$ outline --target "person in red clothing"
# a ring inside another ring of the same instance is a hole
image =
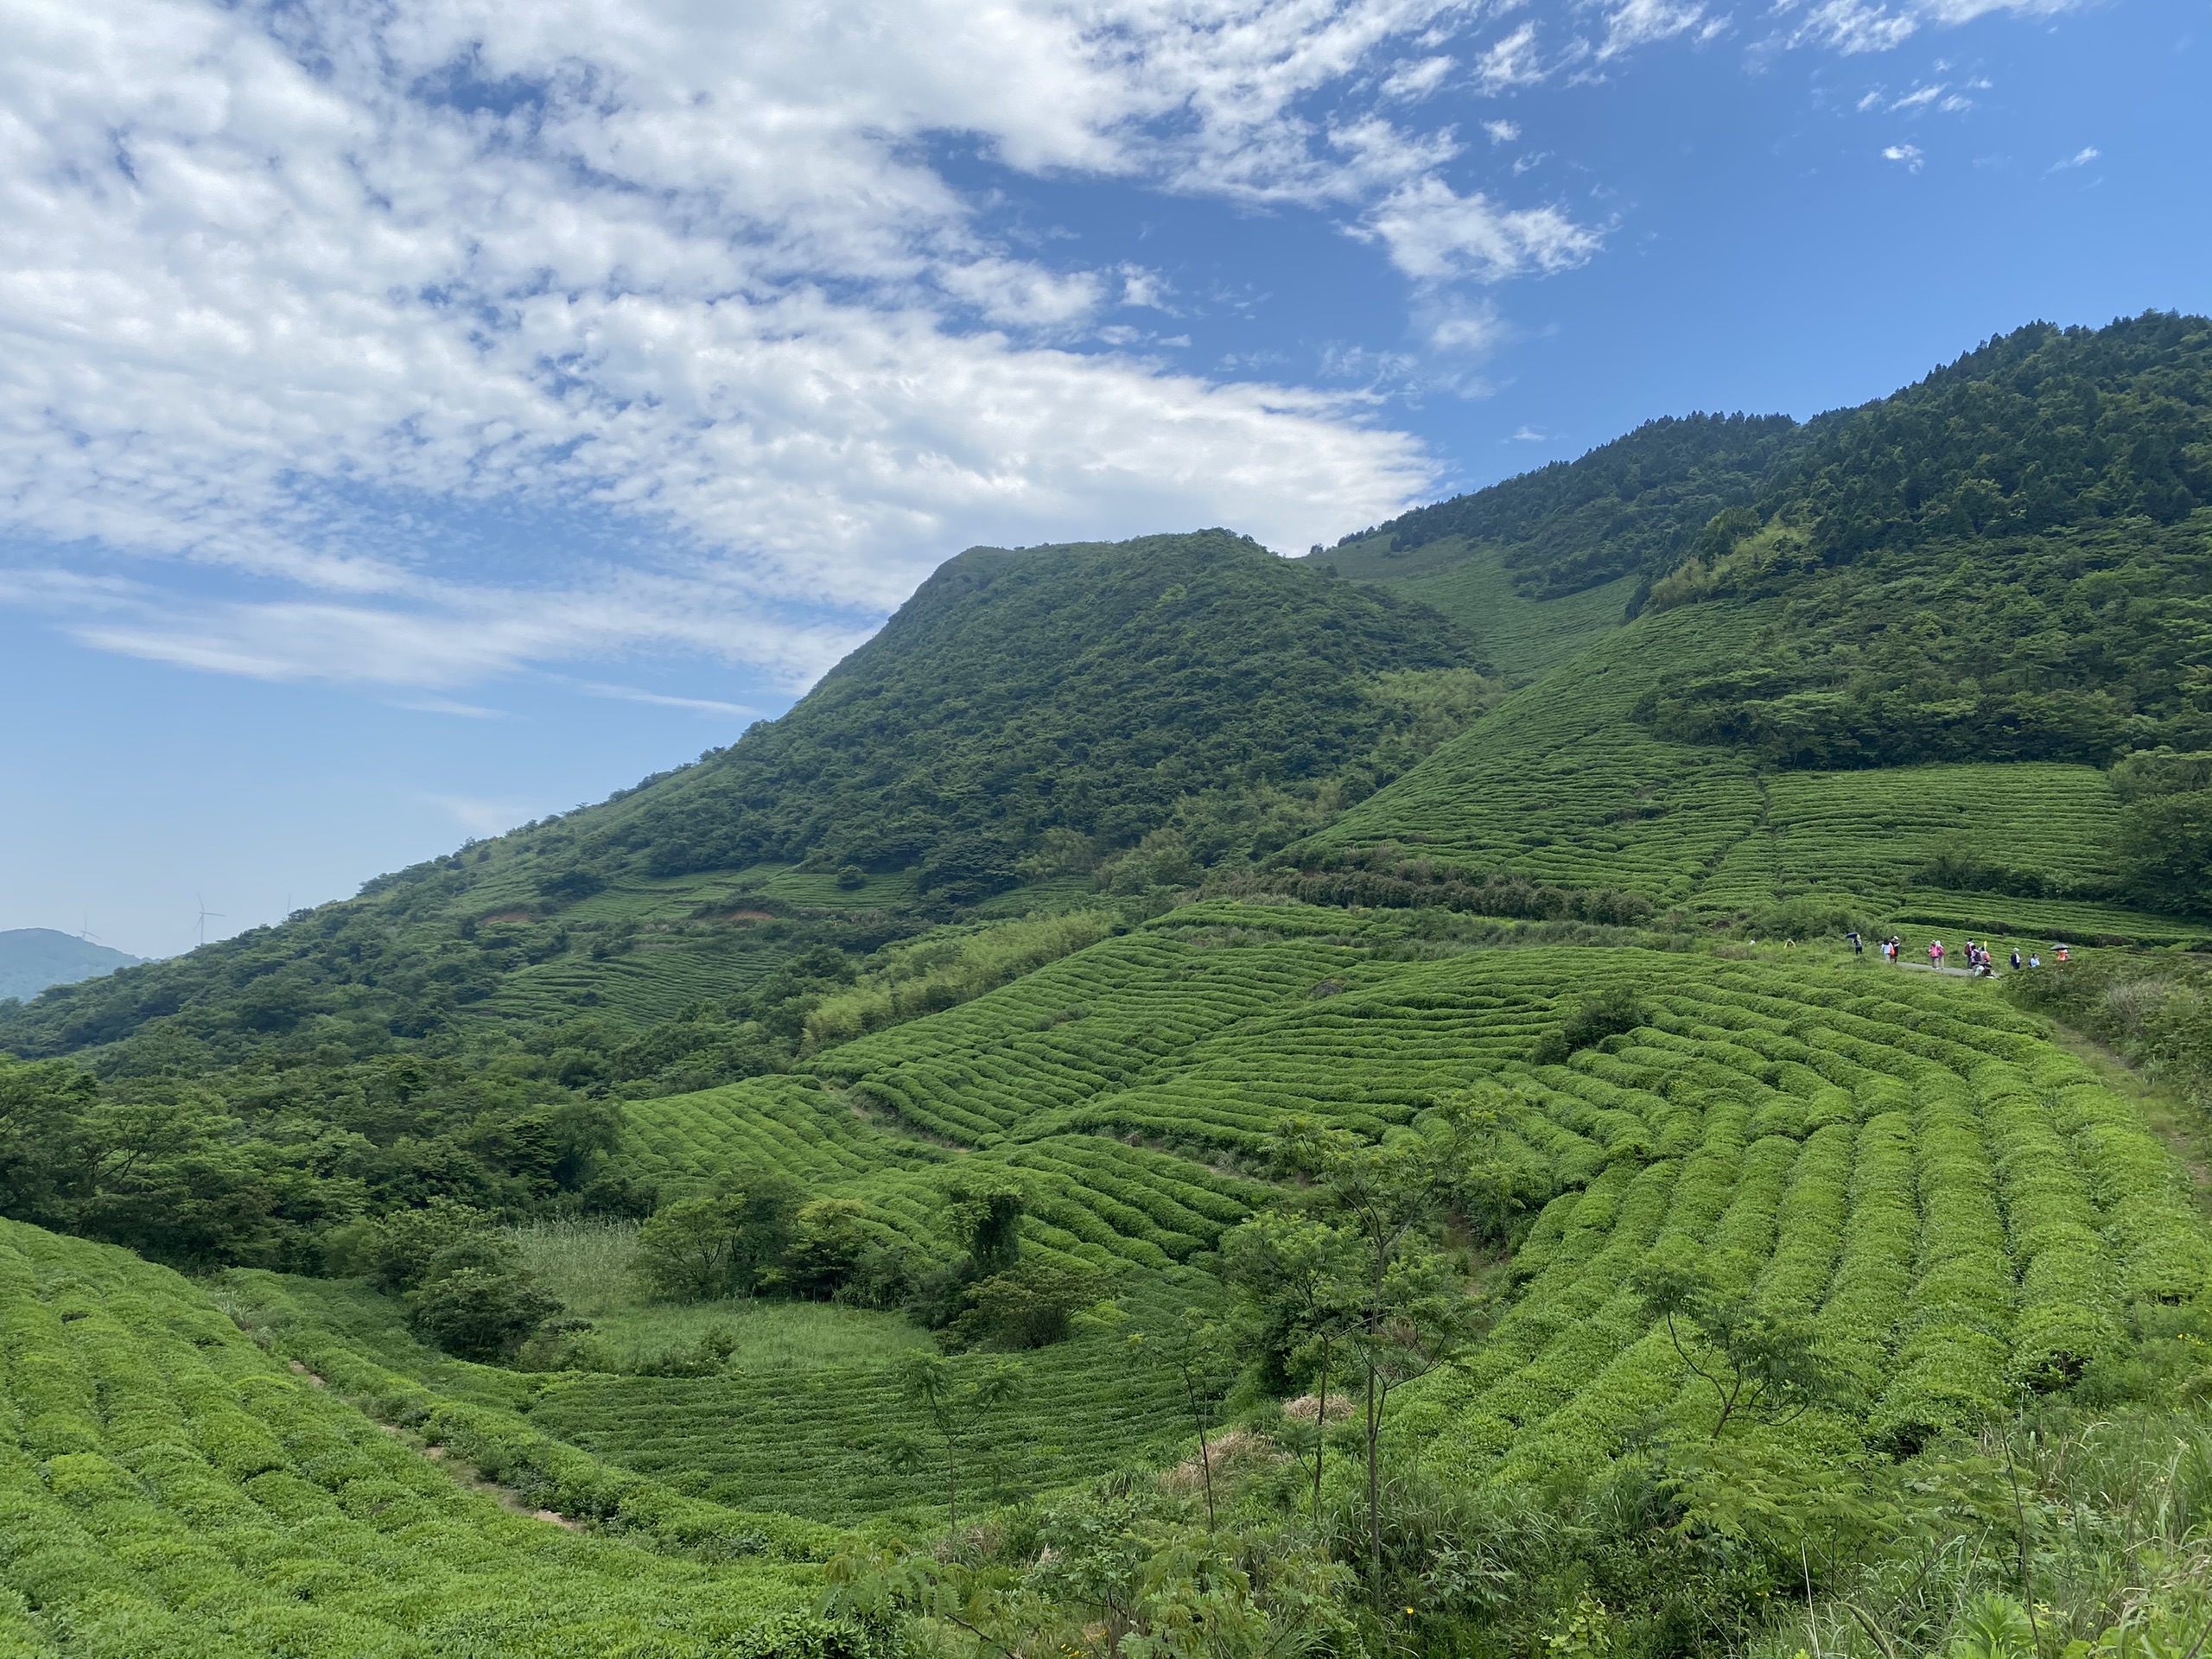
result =
[[[1929,966],[1934,969],[1941,969],[1944,956],[1944,947],[1939,939],[1932,941],[1929,948]]]

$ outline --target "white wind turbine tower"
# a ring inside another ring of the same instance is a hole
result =
[[[204,896],[196,894],[196,901],[199,905],[198,925],[198,944],[203,947],[206,943],[206,921],[211,918],[222,918],[225,913],[208,911],[204,903]]]

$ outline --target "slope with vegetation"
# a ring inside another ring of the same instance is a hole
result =
[[[0,1001],[27,1000],[52,985],[73,983],[137,964],[141,959],[85,938],[41,927],[0,931]]]
[[[1313,865],[1382,849],[1478,871],[1630,888],[1663,904],[1743,914],[1811,899],[1821,914],[2149,940],[2195,937],[2186,918],[2210,914],[2194,874],[2208,849],[2199,757],[2212,742],[2201,704],[2207,573],[2212,565],[2212,324],[2154,314],[2098,331],[2032,327],[1998,340],[1893,397],[1771,436],[1757,480],[1693,535],[1655,537],[1670,496],[1660,491],[1641,519],[1621,510],[1588,578],[1640,582],[1630,620],[1288,855]],[[1619,458],[1603,451],[1559,473],[1539,523],[1573,523],[1578,500],[1619,494]],[[1430,584],[1498,554],[1450,543],[1407,550]],[[1425,534],[1420,514],[1348,550],[1376,571],[1372,548]],[[1559,586],[1547,575],[1522,582],[1533,594]]]
[[[2153,315],[2100,331],[2024,329],[1882,402],[1808,421],[1693,416],[1286,563],[1228,533],[960,556],[787,717],[621,797],[370,884],[358,899],[0,1013],[0,1271],[11,1275],[0,1384],[14,1494],[0,1522],[0,1646],[25,1652],[654,1653],[1257,1659],[1295,1651],[1581,1659],[2183,1659],[2212,1620],[2212,1231],[2202,1201],[2209,981],[2192,950],[2212,928],[2212,734],[2202,731],[2212,324]],[[1987,984],[1853,955],[1842,929],[2101,942],[2085,959]]]

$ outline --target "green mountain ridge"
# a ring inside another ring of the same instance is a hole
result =
[[[2212,1154],[2203,951],[2212,929],[2212,321],[2153,314],[2097,330],[2019,329],[1882,401],[1815,418],[1692,416],[1287,562],[1225,531],[958,556],[780,721],[607,801],[390,875],[287,923],[0,1010],[0,1652],[544,1655],[1274,1655],[1663,1659],[2164,1659],[2212,1622],[2200,1464],[2212,1440],[2212,1211],[2191,1172]],[[638,1264],[785,1196],[790,1234],[743,1295],[670,1305]],[[1854,955],[1846,926],[2041,948],[2092,941],[2095,959],[1989,983]],[[445,1318],[474,1295],[514,1338],[478,1353]],[[766,1336],[819,1318],[837,1339],[785,1363]],[[1340,1271],[1358,1236],[1395,1238],[1405,1256]],[[2052,1023],[2063,1016],[2146,1065],[2133,1073]]]
[[[41,927],[0,931],[0,1001],[29,1000],[52,985],[73,983],[138,964],[143,959],[79,937]]]

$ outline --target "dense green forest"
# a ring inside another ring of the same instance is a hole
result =
[[[2212,1601],[2212,322],[2151,314],[2101,330],[2019,329],[1880,402],[1814,418],[1691,416],[1287,562],[1228,531],[959,555],[785,717],[633,791],[367,883],[353,900],[0,1008],[0,1653],[1229,1659],[1433,1654],[1512,1659],[2200,1659]],[[1959,971],[1971,937],[1999,971]]]

